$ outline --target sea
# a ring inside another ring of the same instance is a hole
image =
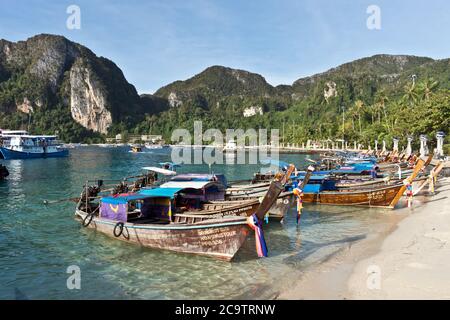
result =
[[[9,168],[10,176],[0,183],[0,299],[257,299],[274,299],[282,292],[294,285],[293,281],[353,244],[366,238],[378,227],[384,224],[388,215],[393,215],[392,211],[377,209],[312,205],[305,204],[300,222],[296,223],[296,211],[293,207],[282,223],[274,222],[264,225],[265,238],[268,246],[268,258],[257,258],[254,236],[252,232],[233,261],[225,262],[209,258],[152,249],[122,242],[81,226],[74,216],[75,203],[68,201],[55,201],[79,196],[86,179],[117,179],[142,173],[145,166],[158,166],[159,162],[172,161],[172,149],[147,150],[142,153],[131,153],[127,146],[111,148],[94,146],[85,146],[70,150],[70,156],[66,158],[0,161]],[[183,165],[176,170],[180,173],[196,172],[203,173],[212,172],[225,174],[229,181],[251,179],[254,173],[263,168],[263,164],[232,164],[233,159],[224,159],[225,164],[213,164]],[[317,156],[301,154],[279,154],[280,159],[302,168],[310,163],[306,160]]]

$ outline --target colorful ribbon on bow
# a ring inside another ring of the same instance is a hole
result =
[[[265,240],[261,222],[255,214],[253,214],[253,215],[247,218],[247,222],[250,228],[255,231],[255,235],[256,249],[258,256],[259,257],[267,257],[268,249],[267,251],[267,246]]]
[[[412,207],[413,195],[413,189],[412,184],[408,181],[406,181],[406,190],[407,202],[408,208],[410,208]]]
[[[303,199],[302,201],[303,196],[303,192],[300,188],[296,188],[293,190],[293,194],[297,197],[297,224],[299,224],[301,213],[303,206]]]

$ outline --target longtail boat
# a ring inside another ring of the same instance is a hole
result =
[[[82,225],[120,240],[141,245],[146,247],[206,256],[229,261],[233,258],[246,239],[250,229],[254,229],[257,242],[258,256],[264,253],[265,244],[262,234],[262,222],[267,212],[284,189],[287,178],[273,181],[261,202],[253,200],[225,203],[221,205],[200,202],[204,194],[192,188],[188,189],[170,188],[158,188],[142,190],[138,193],[103,197],[97,202],[91,200],[91,194],[86,190],[77,205],[75,216],[82,220]],[[177,203],[183,204],[187,201],[198,204],[197,210],[180,211],[181,206]],[[292,173],[293,165],[286,174],[286,178]]]
[[[292,206],[294,202],[294,193],[291,184],[287,188],[286,186],[285,191],[281,192],[276,201],[269,210],[268,213],[269,213],[268,218],[272,220],[282,221],[289,210]],[[227,189],[227,198],[234,200],[241,200],[252,199],[257,198],[262,196],[269,186],[268,184],[262,183],[262,184],[237,187]],[[313,167],[309,167],[307,172],[302,182],[301,189],[308,183],[314,169]],[[289,182],[286,179],[285,183]],[[289,179],[293,178],[291,176]]]
[[[381,207],[393,209],[405,191],[407,187],[405,183],[400,183],[388,186],[359,188],[355,190],[353,189],[346,189],[334,191],[319,190],[318,192],[309,192],[309,190],[305,187],[303,198],[303,202],[308,203],[313,203],[333,205]],[[419,158],[412,173],[407,179],[407,182],[411,184],[427,162]]]
[[[182,188],[187,188],[192,187],[201,188],[209,183],[218,182],[225,188],[225,194],[220,196],[215,199],[210,199],[212,204],[216,204],[220,205],[224,202],[235,201],[241,201],[255,199],[262,199],[270,186],[270,183],[265,183],[258,185],[249,185],[228,187],[227,180],[223,174],[180,174],[173,177],[167,182],[160,185],[161,188],[173,187]],[[283,191],[278,197],[276,201],[267,213],[269,219],[276,220],[281,220],[289,210],[293,203],[293,195],[292,191]]]

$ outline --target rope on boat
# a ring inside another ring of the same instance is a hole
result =
[[[411,208],[412,206],[414,193],[413,192],[413,187],[411,182],[407,179],[404,182],[406,186],[406,188],[407,204],[408,208]]]

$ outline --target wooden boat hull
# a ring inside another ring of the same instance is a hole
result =
[[[294,197],[293,192],[282,192],[278,197],[276,201],[269,210],[269,219],[277,221],[281,221],[292,206],[294,201]],[[236,200],[240,200],[257,199],[264,196],[264,191],[259,193],[254,193],[247,195],[242,195],[244,194],[239,195],[227,196],[228,199]]]
[[[394,208],[390,205],[402,187],[402,183],[401,184],[368,190],[352,191],[354,190],[345,191],[310,193],[305,193],[303,199],[303,203],[315,203],[331,205],[354,206],[384,207],[389,208]]]
[[[245,218],[217,219],[213,219],[200,223],[192,225],[175,224],[159,225],[125,223],[122,234],[118,237],[114,237],[114,229],[117,222],[98,218],[94,218],[88,227],[116,239],[150,248],[211,257],[222,260],[231,261],[244,242],[250,230],[248,226]],[[81,219],[86,218],[86,213],[76,209],[76,216]]]
[[[242,200],[240,201],[212,201],[208,203],[204,204],[204,209],[201,213],[197,211],[187,211],[180,213],[175,214],[174,219],[174,223],[187,223],[191,224],[203,221],[206,219],[215,219],[232,216],[245,217],[251,216],[256,210],[260,204],[258,200],[254,199],[246,199],[244,204]]]

